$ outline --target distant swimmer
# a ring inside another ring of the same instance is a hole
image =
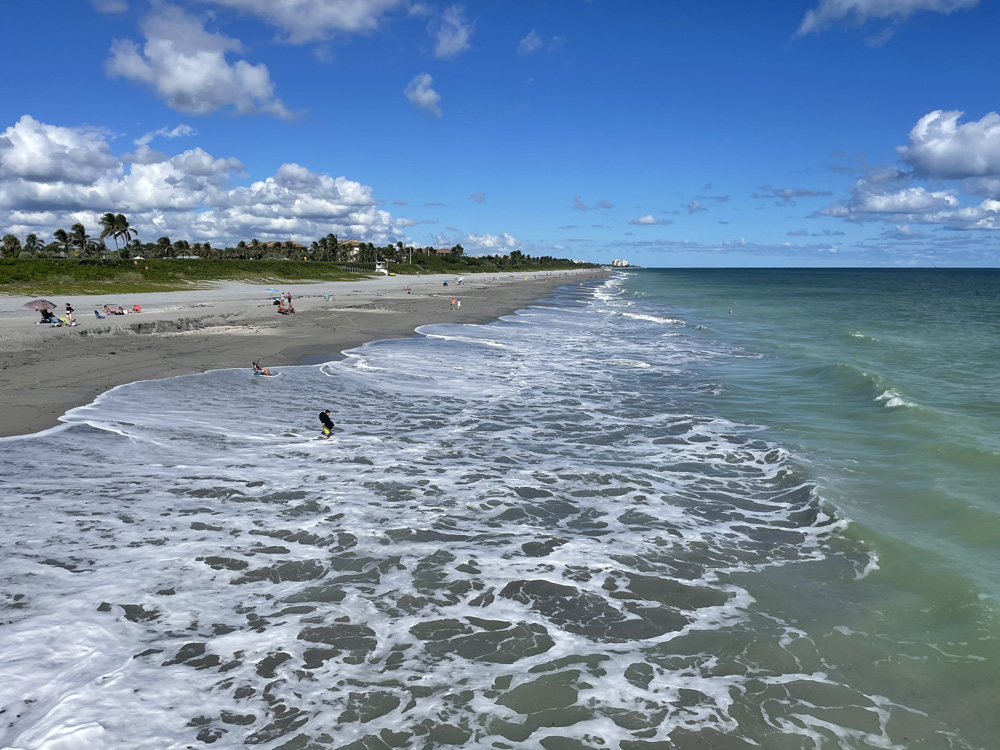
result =
[[[256,375],[273,376],[274,374],[267,368],[262,368],[255,360],[252,364],[254,374]]]
[[[330,410],[327,409],[319,413],[319,419],[323,426],[323,437],[328,437],[335,426],[335,425],[330,416]]]

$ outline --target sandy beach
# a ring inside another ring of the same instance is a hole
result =
[[[545,296],[555,287],[606,276],[605,270],[589,270],[541,273],[467,275],[459,286],[454,275],[394,276],[348,282],[278,285],[225,282],[206,289],[157,293],[46,298],[57,303],[56,314],[63,314],[66,301],[74,305],[77,327],[58,328],[36,323],[40,314],[23,307],[30,297],[0,296],[0,437],[28,434],[53,427],[67,410],[88,403],[108,389],[130,382],[176,376],[215,369],[249,367],[253,359],[270,368],[327,361],[366,341],[409,336],[421,325],[438,322],[478,323],[496,319]],[[142,307],[142,313],[97,319],[93,312],[107,304]],[[269,286],[292,294],[295,315],[278,315]],[[451,310],[452,296],[461,301],[461,310]]]

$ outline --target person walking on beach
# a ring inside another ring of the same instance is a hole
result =
[[[330,410],[327,409],[319,413],[319,419],[323,427],[323,438],[328,438],[335,425],[330,416]]]
[[[460,300],[456,300],[455,304],[456,306],[456,310],[460,311],[461,309],[461,302]]]
[[[456,306],[456,300],[455,298],[451,298],[450,303],[450,309],[454,310]]]
[[[74,309],[68,301],[65,306],[66,308],[66,317],[69,323],[73,323],[73,317]]]

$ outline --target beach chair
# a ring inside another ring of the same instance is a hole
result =
[[[101,314],[98,310],[94,309],[94,313],[97,319],[105,319],[105,316]]]

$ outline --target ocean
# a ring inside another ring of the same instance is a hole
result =
[[[32,437],[0,440],[0,747],[33,750],[231,748],[381,750],[388,748],[488,748],[670,750],[994,749],[1000,732],[1000,405],[995,384],[1000,348],[1000,272],[977,270],[636,270],[556,290],[549,299],[486,325],[432,324],[410,338],[369,343],[330,363],[281,369],[276,379],[230,370],[121,386],[65,416],[66,425]],[[320,439],[318,412],[329,407],[337,426],[331,439]]]

